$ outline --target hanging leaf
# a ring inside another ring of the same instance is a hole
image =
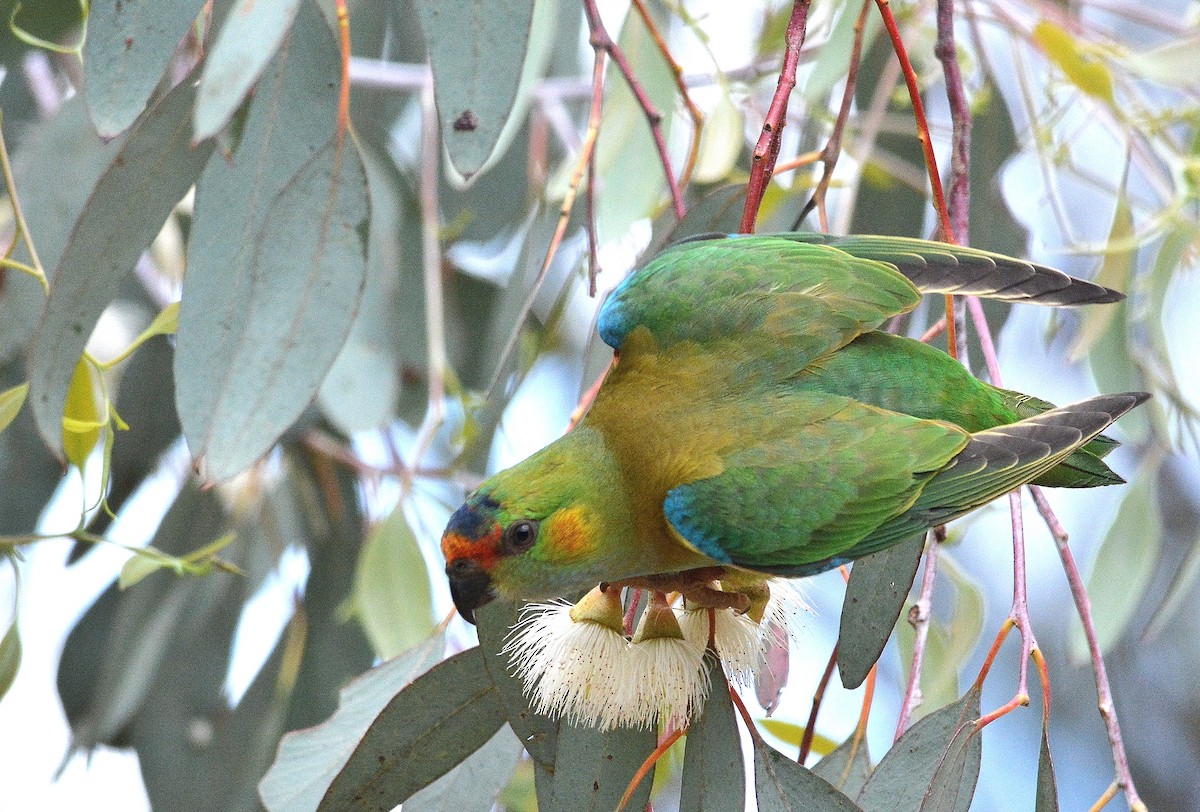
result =
[[[858,812],[859,808],[852,800],[823,779],[793,760],[788,758],[756,737],[754,742],[755,776],[758,812],[799,812],[803,810],[818,809],[824,812]]]
[[[608,812],[615,809],[638,769],[655,748],[657,740],[655,729],[620,728],[608,731],[576,726],[563,723],[559,731],[552,796],[547,812]],[[626,810],[644,810],[650,795],[653,775],[653,769],[642,780],[626,806]],[[539,806],[544,802],[539,791]]]
[[[1044,18],[1034,28],[1033,37],[1049,58],[1066,76],[1071,82],[1083,92],[1110,104],[1114,103],[1112,74],[1107,66],[1092,49],[1086,47],[1069,32]]]
[[[317,812],[352,809],[388,812],[419,790],[441,777],[485,744],[505,722],[503,707],[482,662],[481,650],[473,648],[452,657],[427,672],[394,697],[377,716],[323,796]]]
[[[102,395],[98,373],[92,364],[82,356],[77,362],[68,386],[63,407],[62,426],[62,447],[68,462],[82,470],[99,439],[108,417],[106,403]]]
[[[596,175],[607,180],[597,197],[596,222],[601,241],[607,241],[625,234],[633,223],[654,213],[664,196],[665,183],[662,163],[644,113],[619,70],[607,74],[601,129],[603,135],[598,142],[595,155]],[[628,16],[619,36],[619,44],[631,64],[646,96],[662,115],[661,128],[665,140],[669,145],[676,97],[676,87],[670,66],[666,63],[643,22],[634,14]],[[656,13],[656,7],[651,6],[651,13]]]
[[[896,809],[949,812],[954,809],[963,812],[968,808],[978,777],[981,754],[981,737],[973,724],[980,714],[980,687],[976,685],[959,700],[928,715],[917,722],[897,741],[877,766],[858,796],[858,804],[867,812],[880,812]]]
[[[404,812],[490,812],[497,798],[513,773],[522,749],[508,725],[503,725],[491,739],[455,768],[405,801]]]
[[[200,78],[195,111],[194,137],[197,141],[214,136],[225,127],[278,50],[294,20],[301,0],[254,0],[234,3],[206,57]]]
[[[26,382],[0,392],[0,433],[9,426],[19,413],[25,401],[29,386]]]
[[[744,805],[745,791],[742,749],[728,684],[718,661],[710,652],[705,659],[705,665],[712,688],[700,716],[691,723],[687,732],[681,783],[680,812],[741,809]]]
[[[1035,796],[1035,812],[1058,812],[1059,808],[1057,794],[1056,777],[1048,739],[1048,728],[1046,724],[1048,720],[1044,719],[1043,723],[1038,765],[1038,772]]]
[[[22,655],[22,650],[17,619],[15,616],[11,625],[0,640],[0,701],[11,687],[15,680],[20,666]]]
[[[1128,486],[1114,522],[1101,545],[1087,582],[1097,640],[1102,653],[1107,653],[1123,636],[1135,612],[1145,595],[1158,562],[1162,541],[1162,522],[1159,510],[1157,493],[1158,463],[1152,460],[1138,471]],[[1069,635],[1069,650],[1071,657],[1080,662],[1088,660],[1089,651],[1080,621],[1074,620]]]
[[[290,733],[282,738],[275,761],[259,783],[259,791],[264,804],[270,812],[309,812],[316,808],[329,785],[341,769],[372,722],[402,689],[441,660],[445,647],[444,629],[439,629],[437,633],[405,653],[366,672],[349,683],[340,691],[337,710],[330,718],[315,727]]]
[[[1118,198],[1108,239],[1108,245],[1101,267],[1094,280],[1098,284],[1124,292],[1129,290],[1137,252],[1132,212],[1126,196],[1122,194]],[[1123,328],[1123,321],[1116,321],[1118,315],[1124,316],[1124,305],[1079,308],[1080,327],[1069,350],[1069,359],[1074,362],[1081,360],[1094,350],[1102,336],[1116,326]]]
[[[856,797],[862,789],[871,774],[871,765],[866,737],[858,738],[852,736],[815,764],[812,769],[813,773],[824,779],[849,797]]]
[[[52,278],[52,286],[32,350],[30,366],[30,402],[43,439],[51,449],[62,449],[62,422],[67,391],[87,341],[100,316],[172,210],[194,182],[213,151],[209,141],[194,147],[189,142],[188,118],[194,97],[192,81],[184,81],[156,103],[138,123],[95,187],[74,228]]]
[[[853,689],[861,684],[879,657],[892,633],[914,580],[924,548],[925,538],[923,534],[877,553],[857,560],[852,567],[840,620],[838,651],[838,668],[843,686]]]
[[[340,69],[333,35],[315,3],[302,4],[291,33],[252,104],[241,143],[232,161],[214,161],[200,178],[179,319],[176,361],[177,408],[193,455],[204,459],[206,477],[223,481],[244,469],[264,454],[307,407],[340,350],[354,316],[365,279],[365,231],[368,215],[364,170],[352,139],[341,140],[335,132],[334,100]]]
[[[443,143],[455,171],[467,183],[498,159],[524,121],[526,108],[535,83],[544,71],[550,53],[557,0],[506,0],[488,3],[478,0],[449,7],[432,0],[418,0],[415,4],[428,49]]]
[[[171,61],[174,52],[204,4],[198,0],[123,0],[90,4],[86,25],[87,31],[82,55],[85,78],[84,92],[93,123],[101,137],[112,137],[126,130],[143,110]]]
[[[402,503],[371,531],[362,547],[355,570],[354,601],[356,612],[377,654],[384,659],[389,658],[411,647],[428,635],[433,626],[429,577],[417,540],[405,517]]]

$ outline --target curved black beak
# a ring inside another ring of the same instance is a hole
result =
[[[446,571],[454,604],[463,618],[474,625],[475,621],[474,614],[476,609],[492,600],[495,596],[491,586],[491,578],[477,562],[467,559],[457,559],[447,564]]]

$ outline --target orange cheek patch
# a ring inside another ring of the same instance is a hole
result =
[[[570,559],[588,554],[592,549],[595,539],[592,525],[582,508],[572,508],[557,512],[548,521],[547,529],[551,543],[550,550],[554,559]]]
[[[442,551],[447,562],[463,558],[476,561],[489,573],[492,569],[498,556],[498,545],[502,530],[497,526],[492,532],[481,538],[476,539],[470,538],[454,533],[447,533],[443,535],[441,543]]]

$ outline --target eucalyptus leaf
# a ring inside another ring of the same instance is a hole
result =
[[[441,777],[485,744],[505,722],[503,706],[483,664],[480,649],[473,648],[452,657],[427,672],[394,697],[377,716],[330,785],[317,808],[318,812],[337,810],[367,810],[388,812],[419,790]]]
[[[404,812],[490,812],[498,796],[512,775],[522,749],[508,725],[503,725],[492,738],[455,768],[405,801]]]
[[[755,780],[758,812],[798,812],[802,810],[819,809],[823,812],[856,812],[860,808],[848,797],[823,778],[783,755],[760,739],[754,738]]]
[[[204,5],[200,0],[122,0],[90,4],[87,22],[87,33],[82,54],[85,79],[84,92],[94,125],[101,136],[111,137],[126,130],[143,110],[170,63],[177,46]]]
[[[0,392],[0,433],[9,426],[19,413],[25,401],[28,391],[28,383],[23,383]]]
[[[293,21],[302,0],[255,0],[235,4],[227,15],[214,43],[208,52],[200,78],[195,114],[194,138],[199,140],[216,135],[227,124],[282,43]]]
[[[373,528],[362,546],[355,571],[354,586],[354,602],[357,614],[377,654],[383,658],[389,658],[411,647],[429,634],[433,626],[429,576],[415,535],[406,518],[402,503],[385,519]]]
[[[552,42],[556,0],[503,0],[499,3],[475,0],[450,6],[433,0],[416,0],[415,5],[428,48],[443,143],[453,167],[465,183],[483,171],[501,155],[522,121],[535,82],[545,70]]]
[[[1101,652],[1106,653],[1121,639],[1146,593],[1159,558],[1162,542],[1162,525],[1157,494],[1158,463],[1151,461],[1140,469],[1129,485],[1118,509],[1117,516],[1100,547],[1096,560],[1087,579],[1087,590],[1092,606],[1096,635]],[[1089,649],[1080,622],[1074,620],[1069,635],[1069,654],[1074,659],[1083,663],[1089,656]]]
[[[1035,812],[1058,812],[1059,806],[1055,770],[1049,744],[1049,732],[1044,722],[1043,726],[1038,764],[1037,781],[1035,795]]]
[[[281,740],[275,761],[259,783],[259,793],[266,808],[272,812],[310,812],[318,805],[328,786],[341,769],[372,721],[403,688],[442,659],[445,646],[444,630],[439,629],[437,633],[405,653],[366,672],[348,683],[340,692],[337,710],[330,718],[315,727],[289,733]]]
[[[238,149],[231,160],[212,161],[197,184],[196,205],[179,317],[176,359],[177,409],[193,455],[204,458],[209,479],[228,479],[262,456],[310,403],[348,333],[365,279],[365,232],[368,214],[364,169],[351,138],[337,135],[335,108],[340,69],[337,45],[325,19],[314,3],[303,3],[289,36],[264,77],[262,91],[255,95]]]
[[[16,678],[20,666],[22,655],[22,648],[17,620],[15,616],[12,623],[0,640],[0,700],[8,692]]]
[[[172,210],[195,181],[212,152],[212,142],[190,145],[189,116],[194,97],[194,85],[186,80],[155,104],[138,123],[94,188],[73,229],[52,279],[52,286],[34,344],[30,364],[30,401],[41,435],[51,449],[62,449],[62,421],[68,386],[88,340],[100,316]]]
[[[863,682],[882,652],[894,629],[918,569],[925,543],[923,534],[884,550],[857,560],[852,567],[840,620],[838,651],[838,668],[843,686],[854,689]]]
[[[830,783],[849,797],[856,797],[862,789],[871,774],[871,765],[866,737],[858,738],[851,736],[813,766],[812,772]]]
[[[634,222],[654,214],[663,198],[665,187],[663,167],[644,113],[620,72],[613,70],[606,76],[605,101],[600,128],[603,135],[598,142],[595,155],[596,175],[607,180],[597,196],[596,223],[601,241],[612,240],[626,233]],[[644,23],[634,14],[628,16],[620,34],[618,41],[647,97],[662,116],[661,128],[664,139],[669,144],[676,98],[676,89],[671,69],[658,50]],[[651,14],[661,14],[657,7],[651,6]]]
[[[523,690],[521,680],[512,673],[509,666],[509,655],[502,651],[509,632],[519,619],[519,609],[512,604],[498,599],[482,608],[476,613],[481,651],[485,667],[491,676],[505,707],[509,723],[524,747],[537,764],[539,774],[554,774],[559,722],[533,710]]]
[[[745,800],[743,760],[740,738],[728,685],[718,661],[710,652],[705,659],[705,665],[712,688],[701,713],[688,727],[681,783],[680,812],[711,810],[715,812],[741,808]]]
[[[856,799],[865,812],[883,812],[887,810],[958,810],[964,812],[968,808],[978,777],[981,754],[981,738],[974,724],[980,713],[980,686],[974,686],[961,699],[930,714],[915,723],[893,746],[877,766]]]
[[[562,723],[558,736],[553,789],[553,801],[546,812],[608,812],[615,809],[642,764],[655,748],[657,741],[656,730],[621,728],[606,731]],[[653,769],[640,782],[626,806],[627,810],[643,810],[650,796],[653,776]]]

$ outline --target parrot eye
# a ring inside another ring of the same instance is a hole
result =
[[[538,526],[536,522],[528,520],[520,520],[509,526],[505,533],[505,541],[510,549],[514,552],[520,552],[532,547],[537,538],[538,532]]]

